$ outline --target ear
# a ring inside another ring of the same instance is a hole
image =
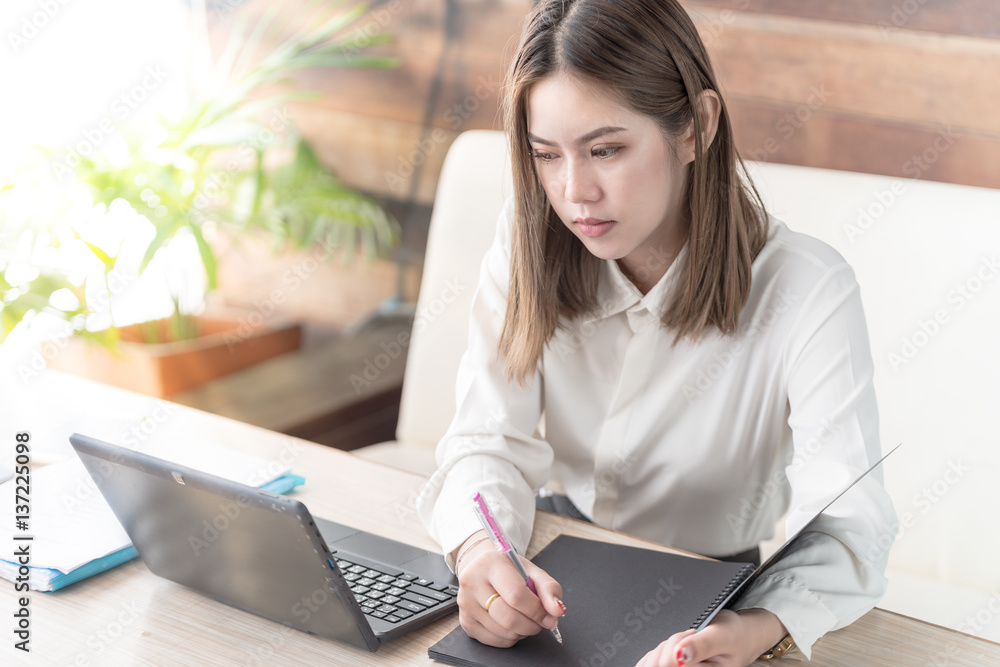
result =
[[[717,133],[719,117],[721,112],[721,100],[717,92],[713,90],[707,89],[698,94],[697,103],[697,111],[701,128],[702,150],[706,152],[711,145]],[[695,159],[696,151],[696,145],[694,129],[693,119],[679,139],[679,157],[682,165],[686,165]]]

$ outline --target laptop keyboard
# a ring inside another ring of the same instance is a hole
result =
[[[457,595],[457,587],[450,585],[441,585],[429,580],[397,570],[379,569],[344,558],[335,557],[337,564],[362,610],[366,615],[393,623],[397,623],[414,615],[451,600]]]

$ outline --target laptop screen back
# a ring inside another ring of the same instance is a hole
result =
[[[225,603],[303,630],[371,650],[378,644],[338,570],[333,566],[306,507],[300,502],[76,434],[70,440],[151,572],[205,593]]]

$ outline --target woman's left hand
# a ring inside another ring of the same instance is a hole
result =
[[[718,667],[745,667],[755,661],[759,655],[775,644],[780,638],[768,644],[769,638],[760,636],[759,619],[729,610],[722,610],[708,626],[699,632],[688,630],[673,635],[644,656],[635,667],[691,667],[695,665]],[[769,615],[776,621],[771,613],[754,609]],[[762,642],[764,647],[758,649],[757,645]]]

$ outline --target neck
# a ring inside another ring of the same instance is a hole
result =
[[[617,260],[618,265],[622,272],[636,287],[643,295],[647,294],[658,281],[664,276],[683,247],[687,236],[684,232],[666,242],[638,249],[630,255]]]

